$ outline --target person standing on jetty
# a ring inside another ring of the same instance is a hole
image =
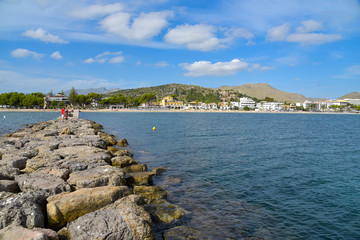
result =
[[[65,107],[61,109],[61,112],[62,120],[64,120],[65,108]]]

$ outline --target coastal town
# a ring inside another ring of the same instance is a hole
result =
[[[43,109],[76,108],[86,110],[94,110],[105,109],[117,111],[122,110],[158,110],[199,111],[244,111],[267,112],[343,112],[358,113],[360,110],[360,98],[347,98],[341,99],[312,101],[307,99],[302,102],[297,102],[277,101],[273,98],[269,97],[262,99],[251,97],[234,90],[218,90],[205,94],[190,88],[186,95],[172,94],[160,97],[152,93],[146,93],[139,96],[125,96],[121,93],[109,94],[104,95],[92,92],[86,95],[77,93],[74,87],[67,96],[64,92],[54,94],[51,92],[46,95],[39,93],[26,94],[20,93],[6,93],[0,94],[0,109]]]

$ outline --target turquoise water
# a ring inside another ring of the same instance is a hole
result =
[[[94,120],[104,125],[106,131],[120,138],[126,137],[130,144],[129,148],[135,153],[135,159],[147,164],[151,168],[162,166],[168,167],[168,171],[155,180],[155,184],[163,186],[171,192],[168,200],[192,212],[181,223],[201,230],[212,239],[335,239],[360,239],[360,152],[359,143],[360,115],[279,114],[223,113],[81,113],[81,118]],[[0,121],[0,133],[4,122]],[[156,125],[156,132],[151,130]]]

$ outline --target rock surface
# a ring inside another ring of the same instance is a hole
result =
[[[153,220],[159,223],[168,224],[173,223],[179,219],[184,215],[188,213],[187,211],[181,208],[180,207],[170,203],[163,199],[156,199],[146,206],[146,208],[149,212],[153,218]]]
[[[125,176],[124,172],[120,169],[115,167],[107,166],[101,166],[94,168],[90,169],[71,173],[69,178],[67,181],[70,185],[76,189],[83,188],[91,188],[101,186],[120,186],[126,184]]]
[[[28,240],[26,239],[33,240],[58,240],[58,234],[54,231],[50,229],[39,228],[29,229],[25,228],[21,226],[13,225],[7,227],[0,230],[0,239],[5,240]]]
[[[15,193],[19,192],[19,190],[18,183],[16,181],[8,180],[0,180],[0,192],[8,192]]]
[[[130,196],[123,198],[104,208],[85,215],[70,223],[68,229],[69,235],[71,240],[94,239],[126,239],[149,240],[155,239],[152,227],[152,222],[150,216],[141,205],[139,196],[135,195],[130,195]]]
[[[48,203],[46,207],[47,209],[48,222],[50,226],[56,229],[59,229],[64,226],[68,223],[87,213],[94,211],[114,202],[118,199],[130,194],[129,188],[125,186],[121,186],[115,187],[105,186],[107,187],[87,188],[80,189],[74,192],[68,193],[64,193],[52,196],[47,199]]]
[[[15,179],[19,185],[19,188],[24,192],[42,190],[48,192],[52,195],[54,195],[63,192],[70,192],[71,190],[70,185],[65,182],[62,178],[50,174],[46,174],[41,172],[32,172],[34,173],[20,175],[16,176]]]
[[[46,198],[48,195],[44,192],[38,191],[36,192],[20,193],[14,196],[15,197],[10,197],[0,200],[0,229],[4,228],[12,224],[16,224],[25,227],[29,228],[40,227],[44,227],[45,216],[44,215],[44,211],[46,203]]]
[[[125,138],[117,142],[114,136],[101,131],[101,125],[91,121],[71,118],[67,121],[62,121],[61,118],[30,125],[0,138],[0,239],[126,239],[155,239],[152,227],[152,219],[161,223],[175,223],[186,211],[165,201],[167,191],[155,186],[151,186],[153,177],[162,173],[164,169],[159,167],[148,173],[147,165],[138,163],[133,157],[133,152],[123,148],[128,144]],[[62,229],[57,234],[54,230]],[[52,229],[43,229],[48,226]],[[135,193],[140,195],[130,195]]]

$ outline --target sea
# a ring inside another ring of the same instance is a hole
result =
[[[134,154],[135,159],[148,165],[148,168],[164,167],[168,170],[154,179],[154,183],[169,191],[168,201],[187,210],[190,213],[177,223],[195,228],[211,239],[331,239],[360,239],[360,115],[339,114],[223,113],[140,112],[81,113],[80,118],[93,120],[103,125],[106,132],[113,134],[119,139],[125,137],[129,143],[129,148]],[[26,124],[58,118],[59,113],[37,112],[0,112],[0,136],[15,130]]]

